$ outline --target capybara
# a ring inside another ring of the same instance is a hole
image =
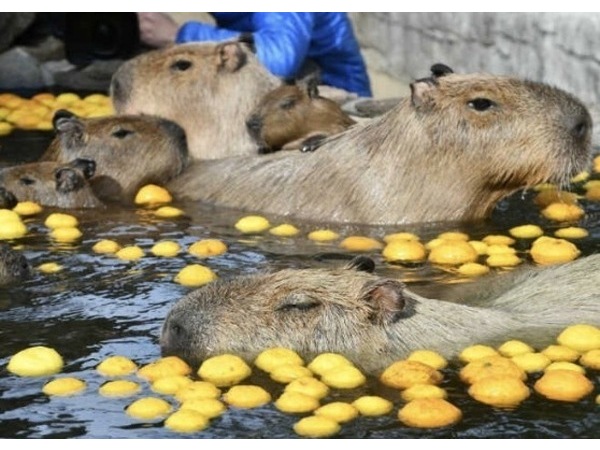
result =
[[[183,297],[171,309],[162,328],[160,343],[163,355],[177,355],[196,365],[209,356],[224,353],[234,353],[251,360],[261,351],[273,347],[289,347],[309,359],[322,352],[342,353],[368,371],[375,372],[418,349],[431,349],[452,359],[465,347],[478,343],[496,345],[507,339],[522,339],[534,346],[547,345],[563,327],[576,323],[600,324],[600,305],[597,289],[600,279],[600,253],[566,264],[507,278],[508,283],[501,292],[479,305],[468,305],[431,299],[417,295],[399,281],[380,277],[353,267],[342,269],[289,269],[267,274],[257,274],[215,281]],[[365,265],[358,261],[359,268]]]
[[[104,206],[103,202],[96,197],[89,183],[89,179],[94,175],[96,165],[93,160],[79,158],[67,163],[60,163],[52,161],[45,161],[30,163],[8,167],[0,170],[0,186],[15,195],[19,201],[33,201],[45,206],[49,206],[61,208],[94,208]]]
[[[111,96],[117,112],[121,114],[148,114],[160,116],[175,121],[185,129],[192,159],[212,159],[238,155],[248,155],[257,153],[257,146],[246,129],[245,122],[250,112],[267,92],[280,85],[281,81],[261,65],[247,43],[236,41],[200,43],[179,45],[145,53],[124,63],[113,76],[111,87]]]
[[[111,116],[100,118],[82,119],[65,110],[60,110],[55,113],[53,121],[56,136],[40,160],[66,163],[77,158],[87,158],[96,161],[96,172],[90,183],[96,195],[103,200],[129,202],[143,185],[153,183],[162,185],[181,173],[188,164],[188,153],[185,132],[180,126],[169,120],[151,116]]]
[[[0,209],[13,209],[16,205],[19,202],[12,192],[8,191],[4,188],[0,186]]]
[[[311,153],[285,152],[204,162],[193,165],[170,184],[169,189],[178,197],[258,212],[277,214],[318,221],[394,224],[433,221],[473,220],[487,217],[499,200],[519,189],[545,181],[566,182],[572,174],[584,169],[590,161],[592,123],[588,111],[580,101],[560,89],[536,82],[486,74],[458,74],[435,71],[433,76],[412,82],[412,96],[404,99],[391,111],[364,124],[358,124],[326,140],[318,150]]]
[[[283,85],[266,94],[250,115],[246,123],[249,132],[259,146],[259,153],[268,153],[278,150],[299,149],[303,151],[313,151],[327,137],[338,133],[357,123],[342,110],[338,103],[319,95],[316,79],[312,78],[303,83]]]
[[[26,258],[20,253],[12,249],[9,244],[0,243],[0,286],[19,281],[22,281],[30,277],[31,271],[30,266]]]

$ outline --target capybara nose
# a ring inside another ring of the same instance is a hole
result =
[[[262,126],[262,122],[261,118],[257,115],[252,115],[246,122],[246,126],[251,132],[256,133],[260,130]]]

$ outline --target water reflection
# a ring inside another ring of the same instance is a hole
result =
[[[164,428],[162,423],[141,424],[125,415],[124,408],[136,398],[153,394],[147,385],[135,398],[107,399],[98,395],[98,389],[106,380],[94,371],[97,364],[108,356],[120,354],[130,357],[140,365],[159,358],[158,335],[162,322],[172,303],[191,290],[173,282],[173,278],[184,265],[200,262],[209,266],[221,277],[292,267],[329,267],[343,265],[352,255],[338,247],[337,243],[319,244],[305,239],[306,233],[324,224],[294,223],[302,230],[299,238],[279,238],[271,235],[241,236],[233,226],[242,213],[236,211],[183,203],[176,205],[188,213],[180,219],[157,219],[151,211],[132,208],[111,208],[101,211],[73,211],[80,221],[83,237],[77,244],[57,244],[50,239],[42,221],[51,210],[27,221],[31,233],[17,242],[34,267],[45,262],[56,262],[65,268],[56,274],[35,273],[35,277],[21,285],[0,289],[0,339],[3,343],[0,355],[0,437],[170,438],[179,436]],[[592,397],[576,404],[561,404],[545,400],[534,394],[515,411],[502,411],[479,404],[470,398],[457,376],[458,365],[447,370],[443,387],[448,390],[451,399],[464,413],[464,419],[454,427],[438,430],[409,429],[398,422],[394,413],[382,418],[361,418],[343,426],[340,437],[413,437],[577,437],[600,438],[600,415]],[[49,398],[40,391],[47,378],[19,378],[5,371],[9,356],[32,345],[48,345],[58,350],[67,361],[62,374],[82,378],[89,385],[83,394],[67,398]],[[202,438],[225,437],[295,437],[291,427],[300,417],[281,413],[271,405],[248,411],[231,409],[204,431],[192,436]],[[532,192],[502,203],[489,222],[466,224],[433,224],[401,228],[416,233],[426,240],[443,231],[461,229],[476,238],[493,233],[506,233],[507,228],[525,223],[540,223],[548,232],[558,226],[541,219],[531,200]],[[386,265],[378,253],[370,253],[378,263],[378,273],[403,280],[422,293],[442,297],[460,296],[460,289],[448,289],[448,285],[462,281],[453,274],[425,264],[410,266]],[[91,249],[94,243],[104,238],[113,239],[124,245],[139,245],[147,255],[137,262],[123,262],[111,256],[93,254]],[[587,217],[580,222],[590,231],[590,236],[577,242],[585,255],[598,252],[600,240],[600,206],[585,202]],[[184,251],[190,244],[201,238],[221,238],[230,250],[221,256],[201,260]],[[367,393],[383,395],[400,405],[398,394],[371,379],[369,385],[349,392],[333,391],[327,401],[339,399],[349,401]],[[332,225],[342,236],[358,234],[379,238],[399,229]],[[175,240],[184,250],[174,258],[161,258],[150,255],[149,250],[158,240]],[[257,372],[250,381],[264,385],[275,399],[284,388]],[[600,377],[597,371],[589,374],[598,389]]]

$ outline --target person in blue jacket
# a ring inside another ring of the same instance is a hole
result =
[[[216,25],[197,22],[187,22],[180,27],[169,15],[161,13],[138,13],[141,41],[157,48],[173,43],[183,43],[197,41],[218,41],[232,39],[243,33],[252,33],[258,58],[273,74],[286,78],[297,77],[309,60],[318,66],[322,83],[356,93],[360,96],[368,97],[372,95],[366,67],[350,22],[346,13],[338,12],[216,12],[211,14],[216,21]]]

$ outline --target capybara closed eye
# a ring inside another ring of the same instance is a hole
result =
[[[31,268],[24,255],[12,249],[8,244],[0,243],[0,286],[24,280],[30,276],[31,272]]]

